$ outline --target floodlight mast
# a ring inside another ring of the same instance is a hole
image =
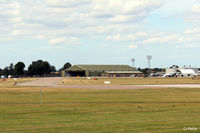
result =
[[[135,59],[136,58],[132,58],[131,61],[134,69]]]
[[[152,58],[152,56],[150,55],[147,56],[148,63],[148,67],[150,70],[151,65],[150,67],[150,62]]]
[[[150,65],[152,57],[152,55],[147,55],[148,65],[148,74],[150,74],[150,70],[151,66]]]

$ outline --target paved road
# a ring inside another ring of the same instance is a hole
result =
[[[24,86],[37,86],[35,87],[39,86],[54,87],[59,86],[59,82],[63,80],[63,78],[61,77],[54,77],[50,78],[41,78],[34,80],[22,83],[18,83],[17,85]]]
[[[167,85],[59,85],[59,82],[62,81],[63,78],[61,77],[56,77],[51,78],[42,78],[35,80],[27,82],[17,84],[17,85],[24,86],[44,87],[62,88],[72,88],[89,89],[138,89],[155,88],[200,88],[200,84],[185,84]]]

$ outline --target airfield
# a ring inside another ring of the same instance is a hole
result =
[[[40,133],[47,132],[53,133],[57,132],[62,133],[116,133],[176,133],[180,132],[187,133],[200,132],[200,96],[200,78],[115,78],[60,78],[20,78],[16,80],[12,79],[2,80],[0,82],[0,133]],[[104,84],[104,81],[110,81],[110,84]],[[196,129],[194,130],[187,130],[189,129]]]
[[[72,88],[77,89],[75,88],[90,89],[132,89],[151,88],[172,88],[176,87],[181,88],[181,87],[194,88],[200,88],[200,78],[193,79],[191,78],[89,78],[91,79],[84,78],[67,78],[58,77],[54,78],[41,78],[17,84],[20,86],[45,87],[64,88]],[[110,84],[105,84],[104,82],[109,80]]]

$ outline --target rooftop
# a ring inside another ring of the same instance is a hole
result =
[[[123,71],[132,71],[136,70],[132,67],[128,65],[75,65],[67,69],[67,71],[80,70],[84,70],[82,71],[87,70],[93,71],[91,70],[108,71],[120,71],[118,70]]]

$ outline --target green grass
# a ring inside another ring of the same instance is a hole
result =
[[[200,89],[174,88],[152,89],[128,90],[99,90],[75,89],[31,88],[16,88],[0,89],[0,133],[41,133],[45,132],[52,133],[58,132],[59,133],[183,133],[194,133],[200,132]],[[183,131],[183,127],[195,127],[199,129],[196,131]],[[40,106],[40,89],[43,89],[43,104]],[[68,104],[60,104],[62,103],[70,103]]]
[[[123,133],[126,132],[130,133],[135,132],[140,132],[142,133],[147,132],[174,133],[178,132],[182,132],[184,127],[193,127],[200,128],[199,124],[200,120],[199,112],[200,106],[198,105],[177,105],[174,107],[171,105],[144,104],[142,109],[137,109],[138,105],[133,104],[123,105],[119,104],[115,105],[108,105],[104,104],[96,105],[89,105],[84,105],[20,105],[12,106],[14,105],[1,106],[1,126],[0,131],[8,133],[10,132],[23,133],[27,132],[31,133],[48,132],[56,133],[54,132],[64,133],[68,132],[73,133],[101,133],[114,132],[112,133],[121,132]]]

